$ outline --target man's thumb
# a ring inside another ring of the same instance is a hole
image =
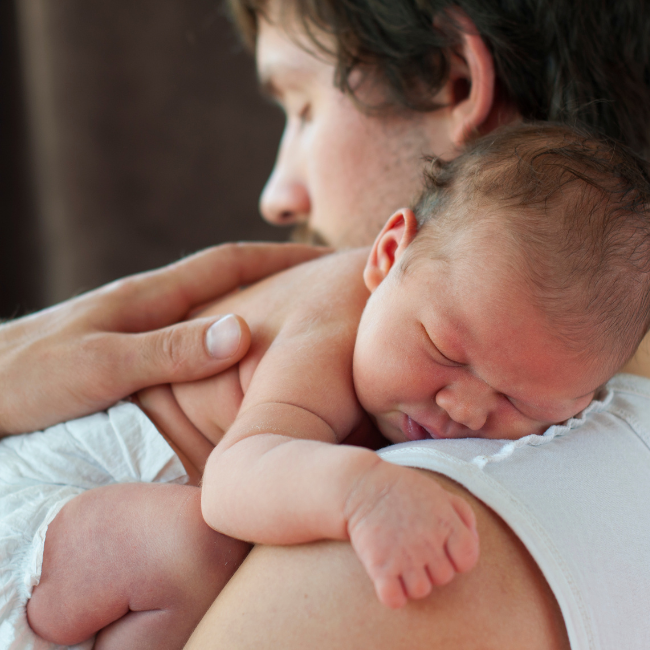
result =
[[[157,384],[197,380],[222,372],[237,363],[246,353],[250,345],[250,331],[246,322],[238,316],[230,314],[216,320],[212,318],[194,319],[155,331],[137,335],[141,340],[140,357],[134,369],[133,380],[137,385],[134,390]]]

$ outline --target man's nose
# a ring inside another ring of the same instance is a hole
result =
[[[437,392],[435,398],[436,404],[446,412],[452,420],[474,431],[480,430],[485,424],[495,401],[495,393],[493,389],[479,378],[472,377],[448,385]]]
[[[262,192],[260,199],[260,211],[264,219],[273,224],[282,226],[308,222],[311,207],[310,198],[308,190],[301,173],[300,157],[295,145],[288,141],[286,132],[282,140],[274,168]]]
[[[309,196],[305,187],[302,183],[276,176],[275,170],[263,190],[260,200],[260,211],[264,219],[274,225],[282,226],[303,223],[308,220],[310,209],[310,203]]]

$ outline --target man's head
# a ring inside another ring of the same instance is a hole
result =
[[[650,6],[642,0],[620,3],[593,4],[592,0],[504,2],[500,0],[392,0],[229,0],[238,24],[250,43],[258,45],[258,62],[263,80],[273,80],[273,48],[266,38],[272,30],[287,34],[297,49],[309,50],[320,59],[323,81],[358,99],[325,116],[333,120],[349,117],[356,107],[359,121],[343,121],[329,148],[326,141],[316,142],[316,155],[327,152],[330,174],[310,163],[303,151],[310,148],[310,140],[287,130],[276,168],[261,202],[264,215],[275,222],[312,222],[334,243],[360,243],[377,225],[376,202],[363,195],[375,191],[389,210],[405,204],[417,188],[417,170],[420,153],[451,156],[475,134],[487,132],[518,115],[528,119],[582,122],[609,136],[621,139],[638,152],[647,152],[650,135]],[[311,115],[305,111],[309,124],[318,126],[322,116],[317,105]],[[293,108],[286,106],[281,82],[279,100],[291,121]],[[374,111],[367,108],[387,105],[394,110]],[[345,147],[346,136],[353,136],[351,146]],[[343,166],[339,176],[334,166]],[[374,166],[364,173],[364,165]]]
[[[481,139],[452,163],[434,163],[427,187],[414,212],[404,209],[393,215],[374,244],[364,276],[373,294],[362,319],[355,357],[355,382],[363,406],[384,422],[386,435],[429,431],[433,436],[521,437],[568,418],[584,408],[598,386],[609,378],[635,351],[650,322],[650,183],[644,163],[620,146],[562,126],[541,123],[505,128]]]

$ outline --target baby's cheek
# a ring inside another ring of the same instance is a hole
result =
[[[354,352],[353,363],[353,380],[355,392],[360,403],[365,410],[372,415],[378,413],[376,406],[376,388],[377,384],[376,371],[366,347],[365,342],[361,337],[358,337]]]
[[[487,435],[485,437],[493,439],[503,439],[516,440],[531,435],[542,435],[551,425],[548,423],[544,423],[525,416],[506,400],[507,404],[500,405],[499,409],[491,415],[485,428]]]
[[[377,393],[374,386],[374,382],[371,375],[363,372],[359,372],[354,374],[354,385],[357,398],[363,409],[373,417],[381,413],[378,402]]]
[[[399,388],[383,373],[375,372],[373,367],[364,369],[364,370],[354,375],[354,383],[356,395],[363,409],[370,415],[376,418],[396,409],[401,402]]]

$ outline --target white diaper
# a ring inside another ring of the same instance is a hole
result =
[[[188,479],[185,469],[175,453],[140,409],[131,403],[120,403],[107,411],[64,423],[40,432],[0,439],[0,650],[52,650],[63,647],[46,642],[35,635],[27,623],[26,604],[40,578],[45,537],[49,524],[68,501],[86,490],[111,484],[137,482],[186,483]],[[92,649],[93,639],[74,647],[79,650]]]

